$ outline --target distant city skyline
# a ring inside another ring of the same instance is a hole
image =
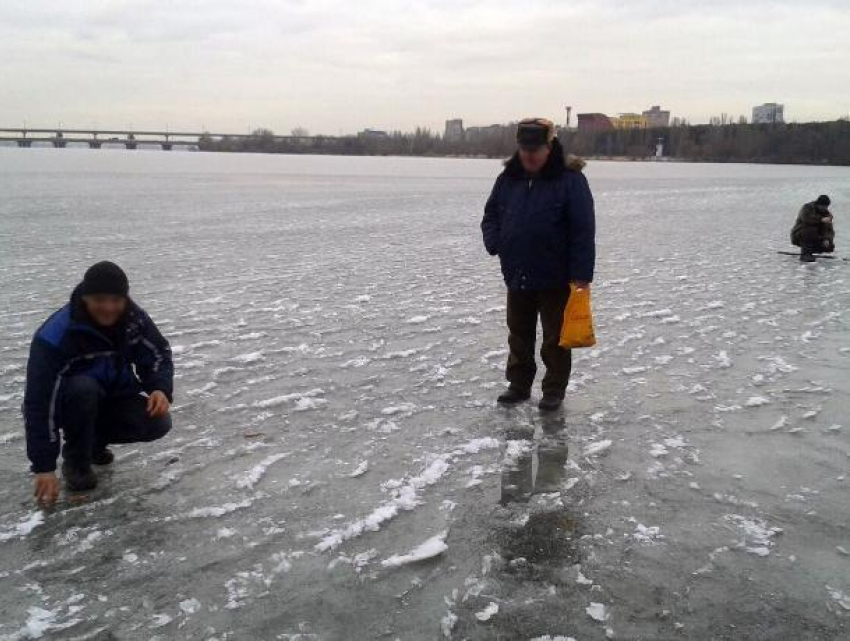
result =
[[[368,128],[409,131],[420,125],[441,132],[447,119],[462,118],[467,125],[506,123],[528,115],[541,115],[563,124],[566,104],[576,113],[641,113],[655,105],[696,124],[723,113],[750,118],[754,106],[773,102],[785,104],[785,121],[835,120],[850,113],[850,49],[839,34],[850,33],[850,11],[845,0],[753,0],[744,4],[731,0],[636,0],[625,6],[614,0],[422,0],[404,5],[392,0],[349,3],[338,0],[204,0],[176,5],[152,0],[52,2],[45,0],[6,0],[0,7],[0,85],[0,125],[58,126],[208,130],[241,133],[263,126],[282,134],[300,126],[315,134],[352,134]]]

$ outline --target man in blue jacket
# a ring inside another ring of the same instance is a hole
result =
[[[31,345],[23,410],[25,419],[27,452],[35,478],[35,497],[41,504],[50,505],[58,498],[59,486],[55,471],[61,443],[63,458],[62,472],[67,488],[72,491],[83,491],[95,488],[98,480],[91,464],[108,465],[115,459],[107,446],[112,443],[126,443],[157,440],[172,429],[169,413],[173,387],[173,365],[170,347],[146,312],[129,298],[129,284],[126,274],[114,263],[100,262],[88,269],[81,284],[76,287],[68,304],[53,314],[36,332]]]
[[[584,162],[573,158],[568,163],[550,120],[533,118],[521,121],[517,128],[518,149],[497,179],[487,203],[481,225],[485,247],[491,255],[498,255],[507,289],[507,321],[509,332],[509,354],[506,371],[509,387],[497,400],[503,404],[515,404],[528,400],[536,373],[535,348],[538,315],[542,328],[543,338],[541,355],[547,371],[542,382],[543,396],[539,406],[544,411],[556,411],[562,404],[571,371],[571,352],[559,346],[560,330],[571,283],[582,289],[588,287],[593,278],[595,259],[595,218],[593,198],[586,178],[581,172]]]

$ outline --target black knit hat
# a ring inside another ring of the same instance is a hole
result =
[[[816,204],[821,206],[828,207],[831,203],[831,199],[826,195],[821,195],[816,199]]]
[[[91,266],[85,273],[80,292],[84,295],[106,294],[127,297],[129,292],[129,281],[124,271],[117,264],[107,261],[103,261]]]

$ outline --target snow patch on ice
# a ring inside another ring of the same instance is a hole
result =
[[[428,539],[405,554],[401,555],[394,555],[381,562],[382,566],[387,567],[397,567],[426,560],[431,559],[444,553],[448,548],[445,541],[448,532],[444,531]]]

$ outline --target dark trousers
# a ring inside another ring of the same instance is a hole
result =
[[[129,443],[153,441],[161,438],[170,431],[172,424],[170,416],[151,418],[147,412],[147,398],[141,395],[122,397],[108,397],[101,385],[94,378],[80,374],[64,381],[61,392],[62,428],[64,437],[63,456],[66,462],[76,467],[91,466],[93,453],[113,443]]]
[[[542,329],[543,338],[540,355],[547,370],[541,384],[544,395],[564,396],[571,371],[571,351],[558,346],[564,311],[569,294],[569,288],[532,291],[508,290],[507,301],[507,321],[509,332],[509,354],[506,371],[506,377],[512,388],[530,392],[536,373],[535,350],[538,316]]]
[[[830,253],[834,251],[834,244],[831,239],[823,234],[817,227],[810,226],[802,229],[797,236],[798,244],[803,251],[808,251],[814,253]],[[825,241],[829,241],[827,245],[824,244]]]

